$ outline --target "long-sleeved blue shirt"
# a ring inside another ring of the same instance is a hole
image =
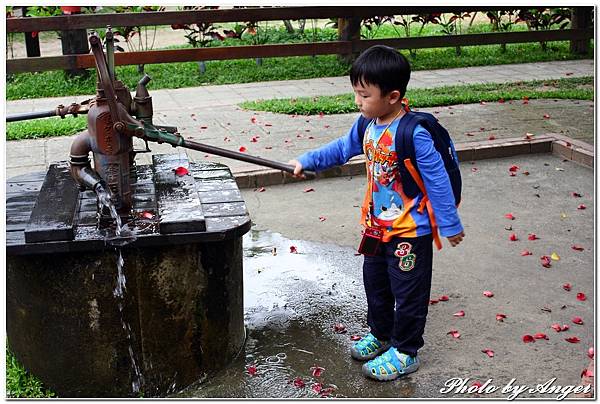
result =
[[[349,159],[364,152],[366,154],[368,183],[363,210],[363,225],[368,226],[376,225],[384,230],[384,241],[389,241],[393,236],[416,237],[432,233],[428,214],[426,209],[419,213],[417,209],[423,197],[422,192],[413,198],[408,198],[403,191],[398,168],[398,161],[395,149],[395,134],[401,117],[389,125],[376,125],[374,121],[367,127],[363,143],[360,138],[357,119],[347,134],[315,150],[305,153],[298,158],[304,169],[318,171],[346,163]],[[423,180],[440,233],[444,237],[456,235],[463,230],[454,201],[453,191],[441,157],[435,148],[430,133],[423,127],[417,124],[413,136],[417,167]]]

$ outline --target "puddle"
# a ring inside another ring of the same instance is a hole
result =
[[[366,333],[366,305],[362,280],[362,257],[355,255],[355,249],[287,239],[278,234],[253,230],[244,236],[244,305],[247,334],[246,344],[237,358],[225,369],[172,396],[176,398],[289,398],[352,397],[412,397],[415,393],[415,384],[410,377],[389,384],[388,388],[372,391],[373,386],[382,386],[382,384],[368,380],[360,373],[361,364],[349,357],[350,335]],[[341,334],[334,333],[333,328],[336,323],[344,323],[348,332]],[[312,368],[316,366],[325,368],[320,376],[312,376]],[[248,371],[248,367],[256,367],[256,373],[252,376]],[[297,253],[289,252],[292,246],[296,248]]]

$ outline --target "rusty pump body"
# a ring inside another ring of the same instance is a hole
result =
[[[149,152],[148,141],[168,144],[200,151],[293,173],[295,166],[187,140],[177,132],[177,127],[154,125],[152,121],[153,113],[152,98],[145,87],[151,78],[146,74],[138,83],[134,98],[123,83],[115,78],[114,67],[114,45],[112,32],[109,26],[106,35],[106,59],[104,54],[101,41],[96,33],[91,34],[89,40],[97,67],[98,79],[96,96],[90,103],[88,114],[88,129],[78,135],[72,144],[70,154],[71,174],[81,188],[96,190],[100,187],[110,191],[111,198],[120,216],[129,216],[132,203],[131,196],[130,173],[137,152]],[[146,150],[133,151],[132,136],[142,138],[146,143]],[[90,168],[89,151],[93,153],[94,169]],[[315,172],[303,171],[306,178],[314,178]]]

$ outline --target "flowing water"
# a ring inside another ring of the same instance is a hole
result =
[[[99,186],[96,190],[101,211],[102,207],[106,207],[115,223],[115,237],[111,238],[107,236],[107,240],[114,246],[118,255],[117,262],[117,274],[116,285],[112,293],[118,301],[118,306],[120,313],[123,330],[126,332],[127,338],[129,344],[128,349],[133,372],[132,391],[139,394],[143,380],[143,376],[137,363],[133,349],[133,338],[130,325],[123,315],[123,309],[125,301],[126,283],[126,279],[124,271],[124,261],[120,246],[131,242],[131,238],[122,243],[119,240],[123,233],[123,227],[121,219],[110,197],[109,193]]]

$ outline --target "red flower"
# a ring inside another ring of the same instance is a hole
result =
[[[299,377],[297,377],[293,382],[294,386],[298,388],[303,388],[305,386],[305,382]]]
[[[544,114],[543,118],[546,119],[550,119],[550,115],[548,114]]]
[[[453,314],[453,316],[459,317],[463,317],[465,316],[465,312],[462,310],[461,310],[458,312]]]
[[[531,252],[527,250],[523,250],[521,253],[521,256],[525,256],[532,255],[532,252]]]
[[[517,241],[518,239],[517,235],[514,233],[513,233],[509,236],[509,240],[512,241]]]
[[[490,291],[487,290],[483,292],[483,295],[489,298],[490,298],[494,296],[494,293]]]
[[[591,359],[593,359],[595,354],[594,347],[590,347],[588,350],[588,357]]]
[[[543,255],[545,256],[540,257],[541,261],[541,265],[546,268],[550,268],[551,266],[551,258],[547,256]]]
[[[347,332],[346,327],[343,323],[336,323],[333,328],[335,333],[342,334],[340,333],[345,333]]]
[[[452,335],[453,338],[460,338],[460,333],[456,330],[450,330],[447,334],[448,336],[448,334]]]
[[[579,343],[580,341],[580,339],[578,337],[574,336],[566,338],[565,339],[566,341],[572,343]]]
[[[317,366],[315,366],[310,368],[312,372],[312,376],[315,377],[320,377],[322,373],[325,369],[321,367]]]
[[[497,314],[496,315],[496,320],[502,322],[503,322],[503,321],[507,316],[505,314],[499,313]]]
[[[573,286],[569,283],[566,283],[562,285],[562,288],[567,291],[570,291],[572,287]]]
[[[290,253],[298,253],[296,246],[292,246],[294,245],[290,246]]]
[[[362,337],[358,335],[352,335],[351,337],[350,335],[350,340],[353,341],[357,341],[361,339]]]
[[[436,299],[430,299],[429,304],[432,305],[436,304],[440,301]]]
[[[494,357],[494,351],[490,349],[485,349],[481,351],[486,354],[490,357]]]
[[[504,217],[510,220],[515,220],[515,216],[511,213],[508,213],[504,215]]]
[[[319,218],[319,222],[320,221],[322,222],[326,220],[326,217],[322,216],[320,216]]]
[[[490,140],[494,140],[497,138],[493,135],[490,135],[488,138],[488,140],[492,141]]]
[[[187,170],[185,167],[179,167],[175,168],[175,174],[178,176],[183,176],[189,174],[188,168]]]
[[[526,343],[535,342],[535,338],[532,336],[527,334],[522,337],[523,342]]]
[[[249,375],[253,376],[257,373],[257,369],[256,366],[252,365],[251,365],[247,367],[247,371]]]
[[[579,325],[583,325],[584,323],[581,317],[575,316],[577,317],[572,318],[572,322]]]
[[[251,119],[252,124],[253,123],[256,123],[257,120],[256,117],[253,116]]]
[[[577,294],[577,300],[581,301],[585,301],[586,299],[586,295],[584,293],[580,292],[578,293]]]
[[[316,382],[317,383],[313,383],[313,385],[311,387],[312,391],[313,391],[318,394],[321,392],[322,388],[323,388],[322,383]]]
[[[584,204],[580,204],[577,209],[582,210],[586,209],[586,205]]]
[[[528,238],[528,240],[535,240],[540,238],[534,233],[529,233]]]
[[[449,297],[447,295],[443,295],[439,297],[439,301],[448,301],[449,299]]]
[[[536,333],[534,336],[535,339],[543,339],[547,340],[549,339],[547,335],[543,333]]]
[[[579,245],[575,244],[576,245],[572,245],[571,248],[576,251],[583,251],[584,249],[585,248]]]
[[[519,166],[515,165],[512,165],[509,169],[510,172],[515,172],[519,170]]]
[[[241,152],[245,152],[247,151],[246,147],[243,146],[239,148],[240,153]]]
[[[314,189],[314,188],[306,188],[306,190],[305,188],[303,192],[305,193],[312,192],[316,191]]]

